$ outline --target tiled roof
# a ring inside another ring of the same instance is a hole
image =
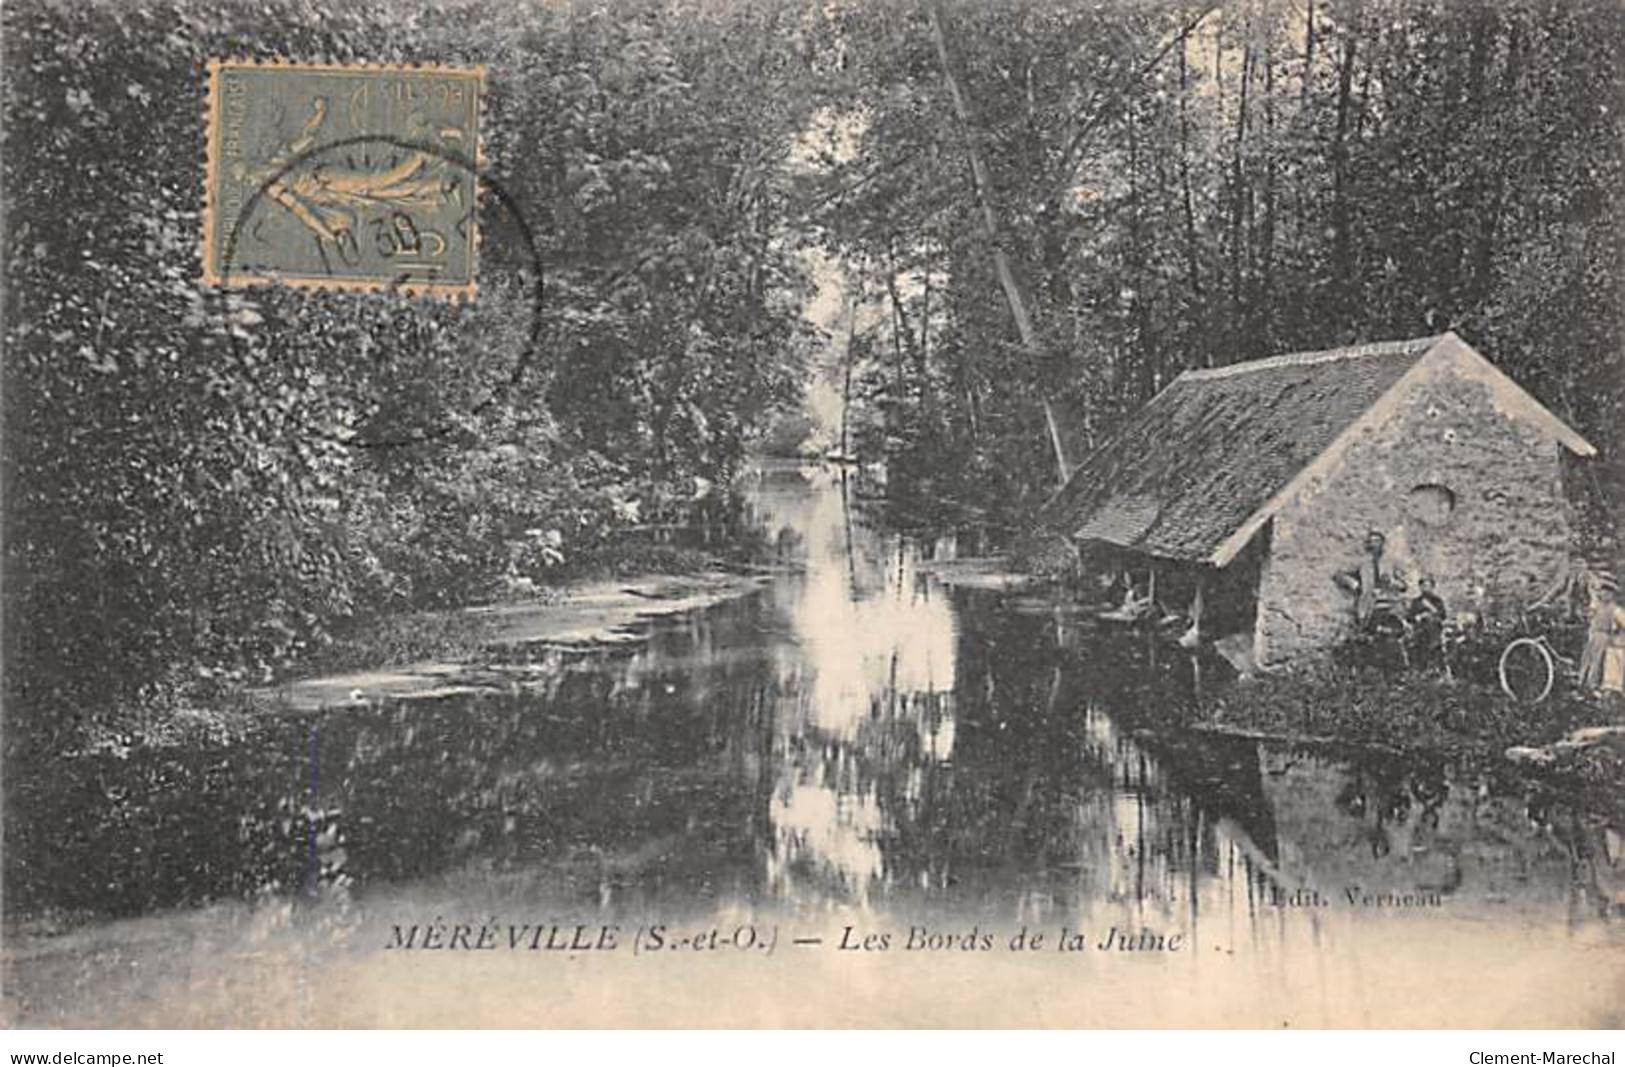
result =
[[[1440,339],[1426,338],[1275,357],[1182,374],[1135,415],[1111,441],[1087,457],[1039,517],[1040,527],[1082,540],[1097,540],[1169,559],[1204,560],[1383,395]]]

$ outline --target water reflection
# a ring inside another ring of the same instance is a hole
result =
[[[854,518],[848,472],[829,468],[803,467],[760,471],[754,493],[758,521],[782,545],[792,545],[798,576],[775,585],[768,597],[789,624],[789,639],[774,661],[779,691],[789,696],[778,709],[772,749],[779,761],[770,816],[775,832],[767,858],[766,891],[787,898],[829,893],[841,900],[867,901],[871,887],[890,881],[884,846],[898,822],[892,805],[918,808],[933,767],[952,758],[955,733],[953,712],[957,626],[952,605],[918,571],[916,549],[900,539],[882,537]]]
[[[1618,836],[1566,797],[1448,767],[1369,763],[1243,742],[1142,737],[1131,727],[1149,653],[1093,634],[1055,605],[945,589],[922,572],[920,549],[864,525],[840,471],[780,465],[757,470],[750,490],[759,521],[796,571],[747,599],[658,623],[647,644],[608,651],[523,650],[503,669],[507,691],[267,720],[249,742],[215,749],[88,756],[13,777],[7,802],[6,911],[15,929],[141,914],[221,900],[266,900],[348,908],[426,884],[494,908],[489,894],[512,893],[571,914],[749,914],[760,908],[1043,923],[1178,931],[1196,945],[1280,944],[1392,915],[1394,909],[1286,904],[1296,892],[1434,895],[1453,921],[1596,923],[1620,900]]]

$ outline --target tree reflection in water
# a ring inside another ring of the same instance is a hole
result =
[[[1303,887],[1448,896],[1452,914],[1587,922],[1616,899],[1617,836],[1563,798],[1453,767],[1350,761],[1245,742],[1139,737],[1135,703],[1168,699],[1143,651],[1091,635],[1041,603],[944,588],[921,572],[920,549],[859,522],[836,472],[781,465],[756,471],[750,490],[759,520],[795,571],[747,599],[655,624],[649,641],[630,650],[521,649],[508,691],[267,719],[249,742],[215,748],[85,756],[14,775],[7,804],[6,909],[11,920],[90,920],[229,899],[350,900],[437,878],[459,886],[516,879],[572,913],[830,907],[1074,922],[1178,925],[1193,937],[1277,923],[1280,895]]]

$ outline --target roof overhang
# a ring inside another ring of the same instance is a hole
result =
[[[1095,546],[1102,546],[1114,552],[1134,555],[1149,560],[1172,565],[1187,566],[1206,566],[1210,561],[1206,557],[1194,556],[1178,556],[1156,551],[1143,545],[1134,545],[1126,544],[1106,538],[1081,533],[1071,536],[1072,542]]]

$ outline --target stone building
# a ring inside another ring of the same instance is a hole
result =
[[[1381,570],[1402,578],[1408,597],[1430,576],[1450,615],[1500,616],[1534,599],[1563,567],[1569,548],[1568,508],[1564,492],[1564,452],[1591,458],[1596,450],[1457,336],[1441,336],[1276,357],[1183,373],[1133,417],[1111,441],[1087,457],[1043,511],[1040,524],[1096,558],[1159,575],[1158,601],[1201,615],[1204,637],[1251,633],[1252,658],[1262,666],[1330,647],[1353,632],[1355,598],[1335,577],[1359,569],[1369,531],[1385,535]]]

